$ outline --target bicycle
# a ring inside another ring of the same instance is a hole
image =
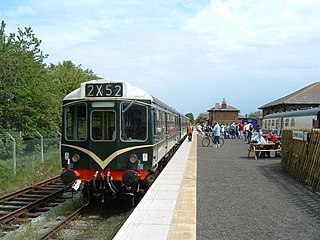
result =
[[[212,137],[210,133],[209,134],[205,134],[207,135],[202,139],[202,145],[203,147],[207,147],[209,146],[211,142],[215,144],[214,141],[213,135]],[[224,144],[224,139],[220,137],[219,140],[219,147],[222,147]]]

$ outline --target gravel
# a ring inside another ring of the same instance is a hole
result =
[[[292,240],[299,239],[320,239],[320,195],[304,184],[295,179],[281,170],[279,158],[261,159],[247,158],[247,152],[248,144],[241,140],[227,139],[223,148],[201,147],[201,139],[198,139],[197,180],[197,239],[288,239]]]

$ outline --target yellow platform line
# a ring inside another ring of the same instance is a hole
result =
[[[197,135],[193,133],[193,139],[184,174],[178,197],[176,206],[167,239],[170,240],[196,240],[196,190],[197,156]]]

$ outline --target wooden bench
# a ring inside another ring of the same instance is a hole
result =
[[[261,152],[269,152],[271,157],[271,153],[274,153],[274,157],[278,154],[276,153],[281,153],[281,146],[274,143],[267,143],[263,144],[255,143],[250,143],[250,147],[248,149],[248,158],[249,158],[251,153],[254,153],[254,156],[257,161],[257,159]]]

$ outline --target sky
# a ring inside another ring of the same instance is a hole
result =
[[[193,113],[195,118],[201,113],[205,113],[225,98],[228,104],[240,110],[240,114],[244,115],[257,111],[259,107],[320,80],[320,0],[154,0],[68,0],[64,1],[50,0],[0,0],[0,19],[6,23],[6,33],[16,33],[18,28],[31,27],[37,38],[42,40],[41,49],[49,56],[46,62],[55,64],[69,60],[85,69],[89,69],[102,78],[126,81],[145,90],[182,113]]]

